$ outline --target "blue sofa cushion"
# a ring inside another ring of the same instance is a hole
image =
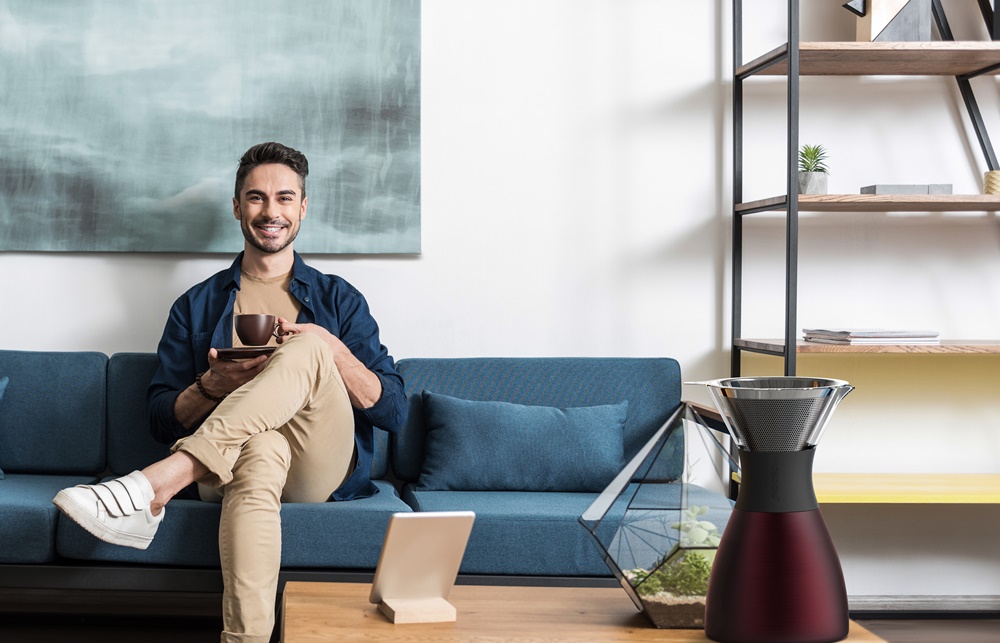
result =
[[[287,504],[282,505],[282,567],[362,568],[375,569],[391,513],[411,511],[387,481],[375,480],[380,492],[372,497],[342,502]],[[202,567],[219,567],[218,532],[222,504],[197,500],[174,499],[166,507],[167,512],[148,550],[140,550],[107,544],[93,537],[69,519],[60,518],[57,530],[56,551],[64,557],[83,560]]]
[[[624,466],[623,427],[627,413],[627,401],[612,405],[565,408],[521,405],[505,402],[463,400],[424,391],[423,402],[427,432],[425,456],[418,483],[420,490],[515,491],[601,491]]]
[[[146,391],[159,362],[154,353],[117,353],[111,356],[108,367],[108,433],[107,458],[110,472],[119,476],[141,469],[169,455],[169,446],[155,441],[150,431],[146,407]]]
[[[421,393],[425,390],[466,400],[510,402],[516,404],[562,408],[608,405],[628,400],[628,413],[624,428],[625,461],[632,458],[680,404],[681,389],[680,368],[675,360],[667,358],[464,358],[438,359],[401,359],[396,366],[404,378],[409,408],[408,418],[403,430],[391,440],[393,470],[398,480],[416,483],[423,467],[426,431]]]
[[[63,475],[99,475],[105,468],[105,432],[107,356],[101,353],[89,352],[0,351],[0,375],[9,378],[0,412],[0,468],[7,473],[45,473]]]
[[[282,567],[330,567],[374,570],[378,561],[390,517],[395,512],[411,512],[412,508],[405,504],[391,484],[383,480],[374,480],[381,491],[373,497],[343,502],[329,502],[321,505],[287,504],[282,507],[283,535]]]
[[[577,520],[598,495],[593,493],[555,492],[419,491],[412,485],[405,485],[402,498],[417,511],[442,511],[471,510],[477,514],[460,570],[467,574],[536,575],[545,576],[610,576],[611,572],[590,535]]]
[[[57,492],[63,488],[93,482],[95,477],[62,476],[29,474],[8,474],[0,483],[0,563],[41,564],[53,561],[55,554],[55,541],[58,509],[51,503]]]

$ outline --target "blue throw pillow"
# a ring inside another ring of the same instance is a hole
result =
[[[4,377],[0,378],[0,401],[2,401],[4,393],[6,389],[9,382],[9,377]],[[2,469],[0,469],[0,479],[4,479],[4,473]]]
[[[530,406],[494,401],[469,401],[424,391],[422,397],[426,430],[425,456],[417,487],[421,490],[598,492],[603,490],[624,466],[624,427],[628,405],[627,401],[611,405],[559,409],[552,407]]]

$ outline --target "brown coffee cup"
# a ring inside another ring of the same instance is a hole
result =
[[[262,346],[268,344],[272,336],[279,337],[278,324],[274,315],[264,314],[240,314],[235,316],[235,331],[241,342],[246,346]]]

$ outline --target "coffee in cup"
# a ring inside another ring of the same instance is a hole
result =
[[[276,316],[268,314],[237,314],[235,318],[234,325],[236,333],[242,343],[246,346],[263,346],[269,343],[271,337],[280,337]]]

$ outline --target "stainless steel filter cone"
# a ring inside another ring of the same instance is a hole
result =
[[[740,449],[748,451],[777,452],[800,451],[817,445],[836,406],[854,387],[842,380],[800,377],[748,377],[723,379],[695,383],[707,386],[715,404],[722,414],[728,428]]]

